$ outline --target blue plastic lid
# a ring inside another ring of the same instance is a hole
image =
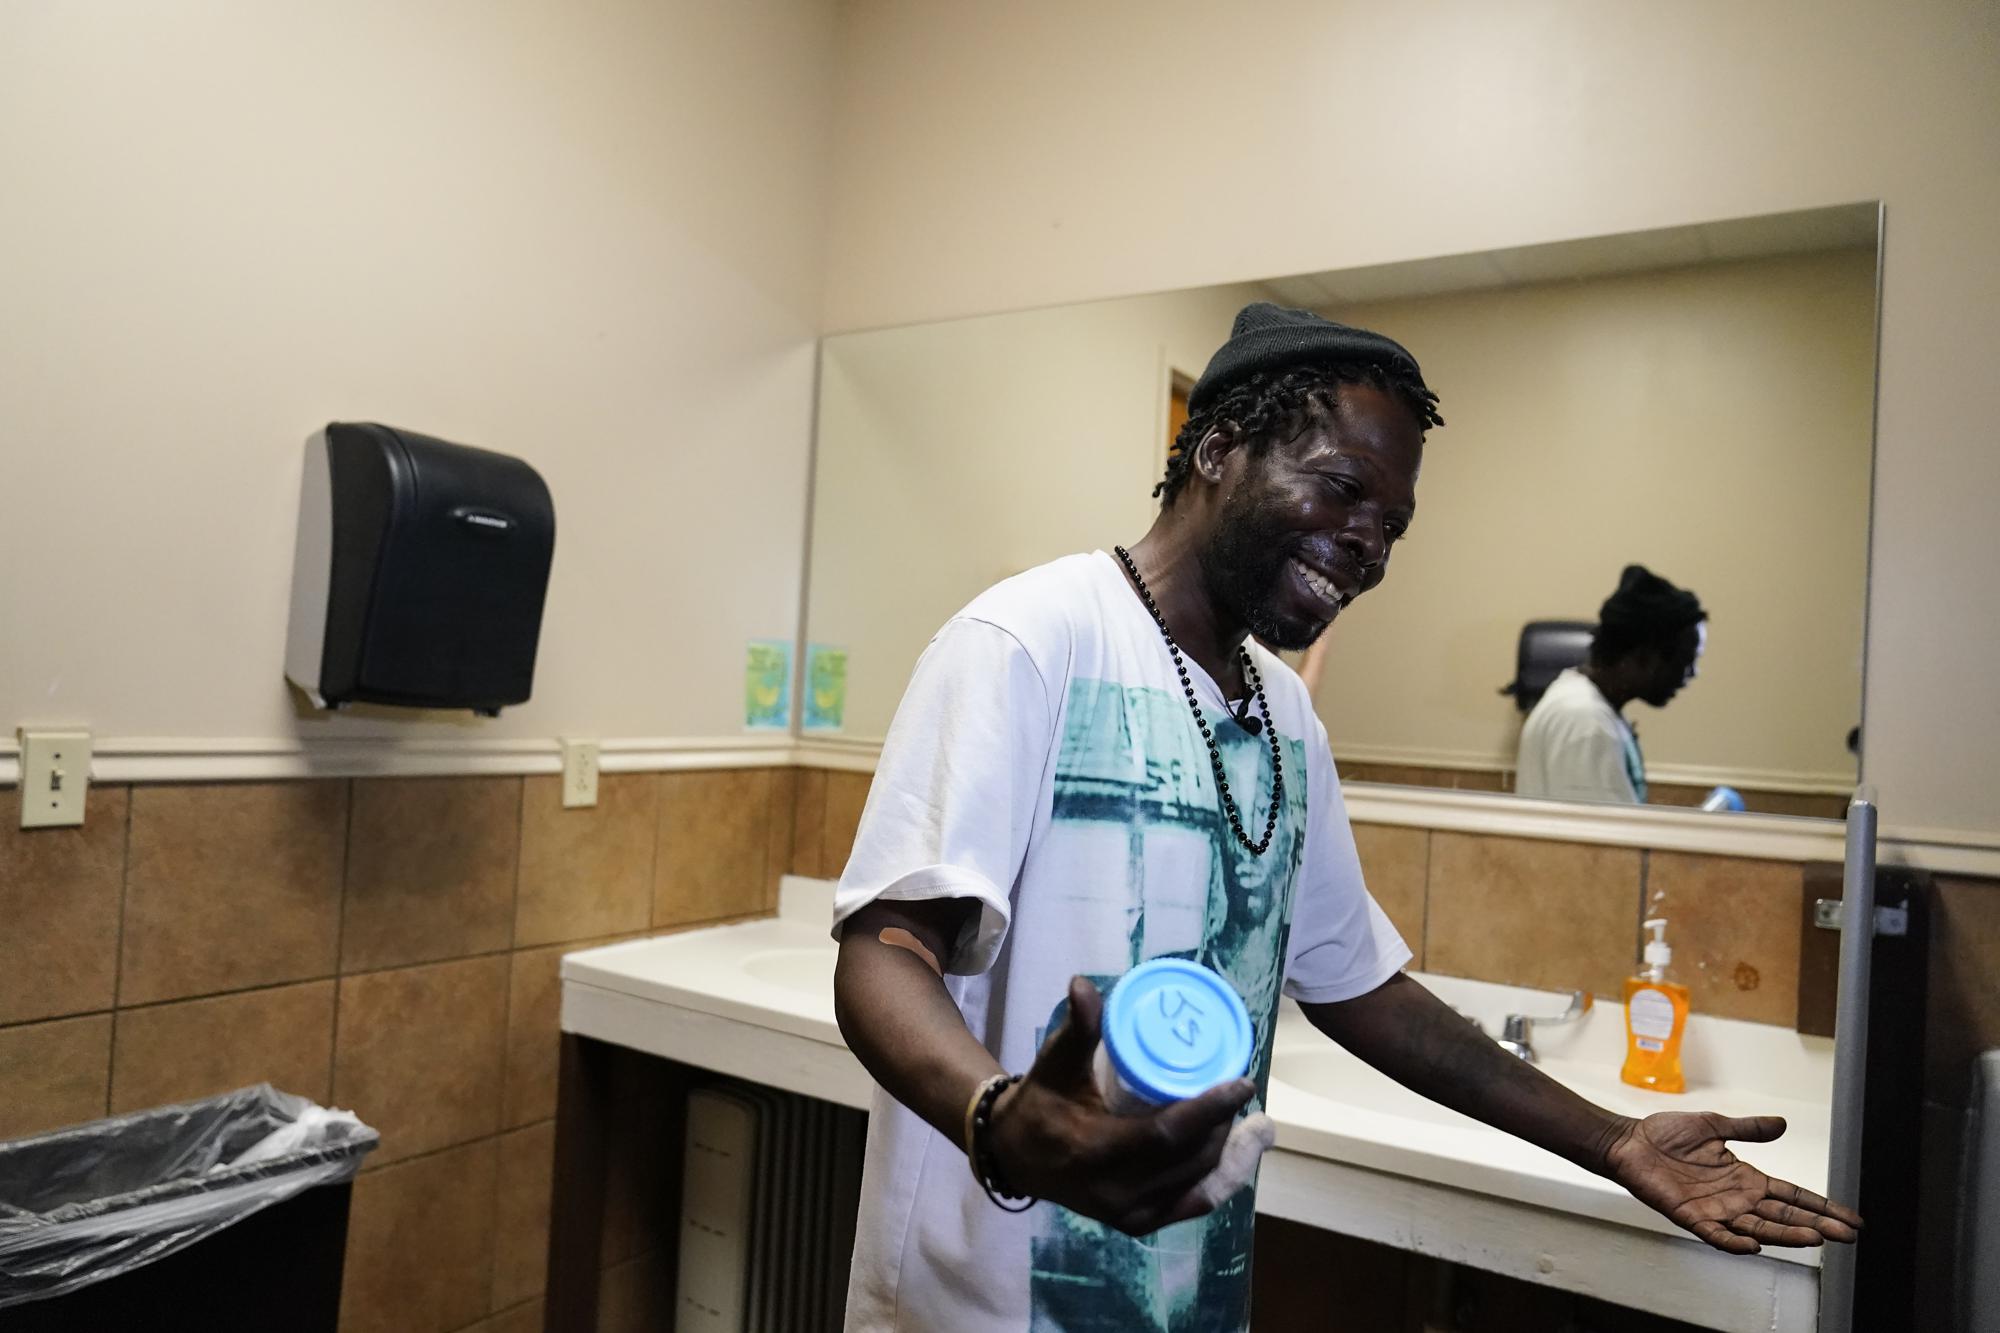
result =
[[[1738,791],[1726,785],[1720,785],[1713,788],[1700,807],[1707,811],[1743,812],[1746,803]]]
[[[1232,985],[1215,971],[1186,959],[1162,958],[1146,962],[1126,973],[1113,988],[1105,1009],[1101,1036],[1112,1064],[1125,1084],[1147,1100],[1164,1103],[1192,1096],[1247,1072],[1255,1039],[1247,1009]]]

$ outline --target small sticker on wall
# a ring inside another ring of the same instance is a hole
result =
[[[808,648],[803,716],[803,730],[811,732],[839,732],[843,729],[847,678],[848,653],[843,647],[812,643]]]
[[[775,640],[750,640],[747,650],[745,677],[745,727],[753,730],[788,729],[790,722],[791,641]]]

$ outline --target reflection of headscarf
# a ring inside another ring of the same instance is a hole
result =
[[[1599,615],[1599,627],[1628,642],[1666,641],[1707,618],[1697,597],[1635,563],[1624,568],[1617,591],[1603,602]]]

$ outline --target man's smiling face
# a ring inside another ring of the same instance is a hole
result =
[[[1351,600],[1382,582],[1393,545],[1406,533],[1415,513],[1415,487],[1421,463],[1423,435],[1410,409],[1395,396],[1365,383],[1340,385],[1333,410],[1309,417],[1295,436],[1260,446],[1233,445],[1224,460],[1223,491],[1211,534],[1199,554],[1205,584],[1216,604],[1271,648],[1300,649],[1311,644]]]

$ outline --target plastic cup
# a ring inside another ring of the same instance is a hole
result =
[[[1143,963],[1119,978],[1105,1004],[1094,1075],[1107,1107],[1119,1114],[1143,1113],[1205,1091],[1246,1073],[1253,1053],[1254,1036],[1247,1008],[1231,983],[1210,968],[1184,959],[1164,958]]]
[[[1710,812],[1742,812],[1745,808],[1745,802],[1736,790],[1727,786],[1715,786],[1701,804],[1700,809]]]

